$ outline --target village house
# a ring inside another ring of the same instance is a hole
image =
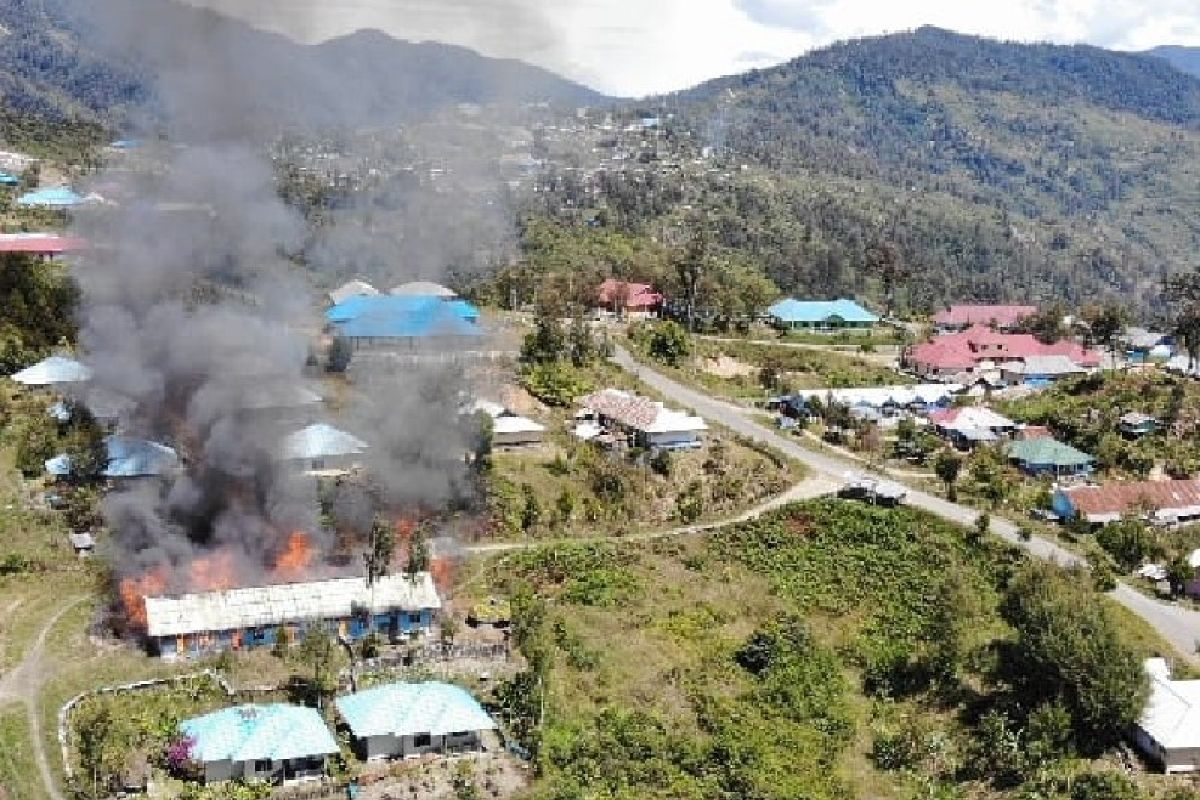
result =
[[[457,293],[445,286],[427,281],[414,281],[398,285],[389,290],[389,294],[393,296],[424,297],[431,297],[446,300],[454,300],[459,297]]]
[[[113,481],[126,481],[167,476],[180,468],[179,456],[175,450],[162,444],[116,435],[108,435],[104,440],[106,463],[100,476]],[[68,454],[61,454],[44,462],[44,467],[48,475],[56,478],[65,479],[72,476],[72,463]]]
[[[359,458],[368,448],[366,442],[351,434],[324,423],[316,423],[288,436],[284,441],[282,451],[283,459],[299,466],[307,473],[332,475],[348,473],[358,466]]]
[[[57,187],[49,187],[29,192],[17,198],[16,205],[20,207],[37,207],[62,210],[76,207],[93,199],[83,197],[64,185]]]
[[[38,363],[11,375],[12,380],[23,385],[33,387],[60,387],[84,383],[90,380],[92,373],[90,368],[70,358],[62,356],[51,356]]]
[[[1124,333],[1122,340],[1125,346],[1126,356],[1129,361],[1136,364],[1147,363],[1162,363],[1170,360],[1174,353],[1173,340],[1169,335],[1159,332],[1151,331],[1144,328],[1130,327]]]
[[[484,400],[477,400],[467,410],[473,413],[484,413],[491,419],[492,431],[492,446],[501,448],[520,447],[542,444],[545,437],[546,427],[532,420],[516,414],[501,404]]]
[[[1035,438],[1012,441],[1007,448],[1007,458],[1025,473],[1032,476],[1079,477],[1091,474],[1095,458],[1066,444],[1050,438]]]
[[[428,634],[442,605],[430,573],[420,573],[412,578],[404,574],[379,577],[369,584],[364,577],[355,577],[254,587],[182,595],[144,598],[146,635],[152,650],[165,659],[197,657],[222,651],[274,646],[283,629],[291,642],[299,640],[306,625],[321,624],[345,641],[359,641],[373,632],[390,639]]]
[[[482,338],[483,331],[479,324],[480,310],[464,300],[412,295],[382,295],[377,297],[356,296],[326,311],[326,318],[331,333],[349,341],[353,350],[377,350],[409,352],[458,346]]]
[[[372,285],[364,281],[356,279],[348,282],[328,293],[328,298],[332,306],[340,305],[354,297],[368,297],[379,296],[380,292]]]
[[[350,730],[356,752],[364,760],[417,757],[431,753],[457,753],[482,750],[484,732],[496,729],[496,725],[474,697],[460,687],[438,682],[390,684],[335,698],[335,706]]]
[[[928,379],[963,381],[962,373],[973,374],[1007,369],[1020,374],[1024,381],[1027,374],[1024,365],[1018,371],[1012,368],[1018,364],[1023,365],[1035,357],[1062,356],[1081,370],[1091,370],[1100,366],[1101,354],[1068,340],[1045,344],[1032,335],[1000,333],[979,324],[960,332],[937,336],[927,342],[908,348],[902,359],[905,366]],[[1050,364],[1041,361],[1040,366],[1047,369],[1060,362]],[[1040,364],[1035,361],[1034,368]]]
[[[829,301],[803,301],[791,298],[787,298],[776,303],[768,308],[767,313],[775,326],[785,330],[833,331],[846,330],[860,330],[869,329],[879,322],[879,317],[849,298]]]
[[[1170,666],[1161,658],[1149,658],[1143,664],[1150,681],[1150,695],[1147,704],[1134,728],[1133,739],[1139,750],[1166,773],[1190,773],[1200,769],[1200,680],[1172,680]]]
[[[582,399],[584,408],[576,418],[586,423],[593,416],[597,424],[592,428],[576,428],[576,435],[582,438],[596,438],[603,430],[614,427],[627,433],[627,445],[650,449],[676,450],[700,448],[703,443],[703,434],[709,429],[703,419],[686,413],[665,408],[663,404],[620,390],[608,388]],[[581,429],[590,432],[591,436],[581,434]]]
[[[1037,306],[1021,305],[982,305],[961,304],[950,306],[936,314],[933,320],[936,330],[941,333],[958,332],[977,325],[990,327],[1000,331],[1010,331],[1016,328],[1021,321],[1038,313]]]
[[[205,783],[252,779],[288,783],[318,779],[326,775],[326,758],[340,752],[335,740],[316,709],[284,704],[246,705],[228,708],[181,722],[178,733],[190,744],[190,759],[199,766]]]
[[[1118,425],[1119,430],[1125,437],[1134,439],[1154,433],[1158,428],[1157,418],[1141,412],[1133,411],[1125,414],[1120,418]]]
[[[929,415],[929,420],[938,434],[951,442],[960,450],[968,450],[983,444],[994,443],[1004,436],[1010,435],[1017,427],[1015,422],[985,407],[971,406],[960,408],[952,408],[934,412]]]
[[[0,233],[0,254],[24,254],[35,255],[45,259],[50,259],[82,250],[86,247],[86,242],[80,238],[51,233]]]
[[[610,277],[597,288],[596,295],[599,309],[604,312],[633,318],[653,316],[661,307],[665,298],[649,284],[621,281]]]
[[[1117,521],[1130,514],[1144,515],[1152,521],[1162,524],[1176,524],[1200,518],[1200,480],[1183,480],[1127,482],[1111,482],[1103,485],[1060,489],[1055,492],[1052,502],[1053,510],[1063,519],[1081,518],[1094,525],[1102,525]]]
[[[1037,388],[1044,388],[1064,379],[1088,373],[1086,369],[1074,361],[1067,355],[1031,355],[1020,361],[1006,363],[1000,371],[1006,385],[1025,385]]]

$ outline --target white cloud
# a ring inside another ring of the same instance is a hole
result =
[[[1161,44],[1200,44],[1200,3],[1192,0],[254,0],[188,0],[194,4],[208,6],[305,41],[316,41],[366,27],[380,28],[399,38],[439,40],[471,47],[488,55],[521,58],[614,94],[638,95],[682,88],[713,77],[787,60],[813,47],[846,38],[906,30],[929,24],[964,32],[1024,41],[1087,42],[1112,48],[1138,50]]]

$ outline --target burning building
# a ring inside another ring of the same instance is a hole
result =
[[[390,639],[428,634],[442,605],[431,574],[421,572],[414,576],[402,575],[384,576],[369,583],[363,576],[187,594],[179,596],[145,596],[136,617],[155,652],[167,659],[196,657],[223,651],[275,646],[282,636],[293,642],[303,637],[306,627],[319,624],[344,641],[359,641],[373,632]]]

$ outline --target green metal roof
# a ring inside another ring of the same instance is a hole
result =
[[[1093,462],[1093,457],[1066,444],[1049,438],[1040,438],[1013,442],[1009,445],[1008,454],[1010,458],[1026,464],[1039,465],[1049,465],[1059,467],[1084,466]]]
[[[310,708],[282,704],[234,706],[180,723],[180,732],[193,740],[192,757],[199,762],[268,760],[286,760],[338,753],[338,746],[318,712]]]

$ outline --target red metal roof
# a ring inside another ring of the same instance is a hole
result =
[[[953,305],[934,316],[934,322],[939,325],[952,326],[984,325],[993,324],[1002,327],[1013,327],[1020,319],[1037,314],[1037,307],[1024,305],[966,305]]]
[[[981,325],[975,325],[961,332],[937,336],[929,342],[914,347],[907,358],[911,363],[942,370],[971,368],[981,361],[990,360],[999,362],[1022,360],[1034,356],[1063,355],[1082,366],[1091,367],[1100,365],[1101,356],[1099,352],[1085,349],[1076,342],[1064,340],[1051,344],[1044,344],[1031,335],[1001,333]]]
[[[580,403],[602,415],[634,428],[643,429],[653,424],[659,413],[659,407],[649,399],[614,389],[605,389],[583,398]]]
[[[87,246],[83,239],[47,233],[16,233],[14,234],[0,234],[0,253],[58,254],[80,250]]]
[[[1200,506],[1200,480],[1185,480],[1112,483],[1096,487],[1082,487],[1065,493],[1073,506],[1084,516],[1123,514],[1138,507],[1145,507],[1149,510],[1158,511],[1184,509]]]
[[[664,297],[653,289],[652,285],[641,283],[625,282],[610,278],[604,281],[597,290],[599,301],[603,304],[612,304],[623,298],[625,308],[650,308],[661,304]]]

